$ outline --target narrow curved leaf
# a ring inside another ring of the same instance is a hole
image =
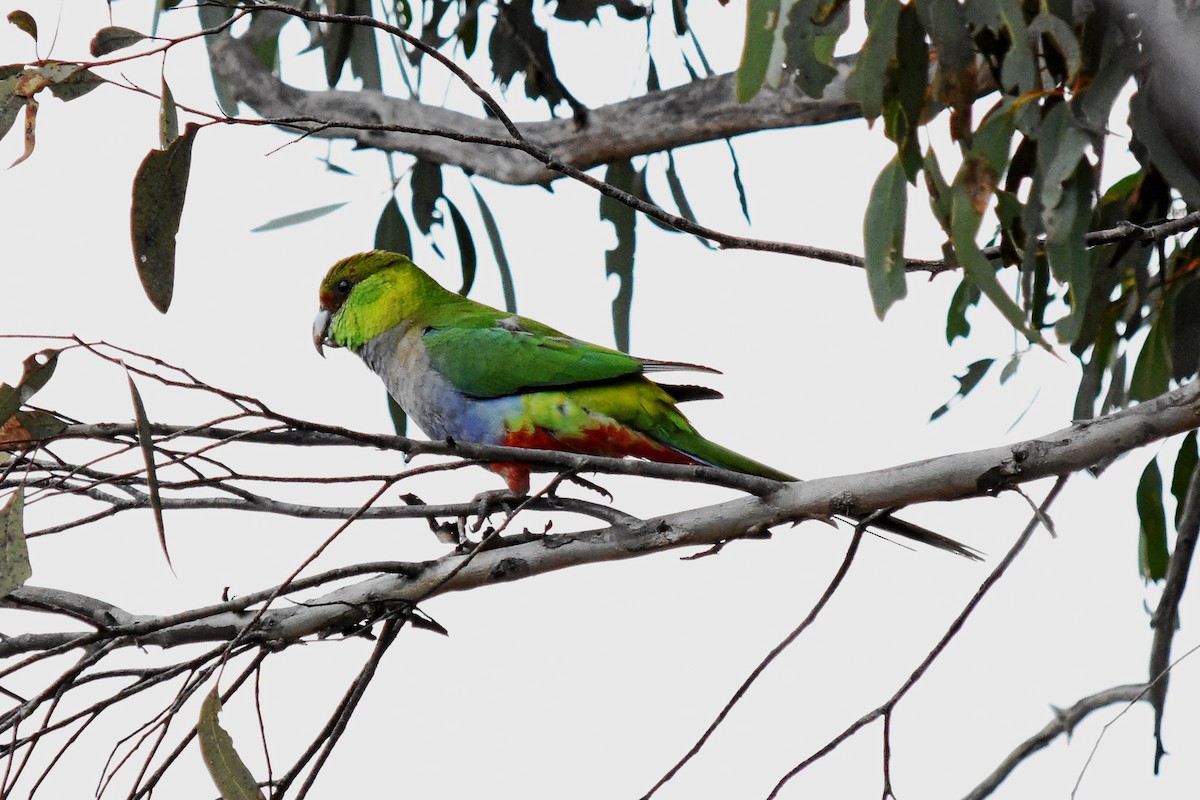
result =
[[[234,14],[234,9],[228,6],[210,2],[201,2],[196,8],[201,28],[205,30],[215,30],[225,23]],[[238,98],[231,90],[227,82],[218,80],[214,71],[210,70],[212,74],[214,90],[217,98],[219,108],[228,117],[236,116],[238,109]],[[178,4],[181,0],[166,0],[166,7],[171,8]],[[158,18],[156,10],[155,21],[156,27]],[[152,28],[152,35],[156,31]]]
[[[906,296],[905,259],[903,255],[907,205],[907,180],[899,154],[885,166],[872,188],[864,220],[864,257],[867,282],[876,315],[881,321],[892,304]]]
[[[1190,482],[1200,457],[1197,444],[1197,431],[1193,430],[1184,437],[1178,452],[1175,463],[1171,488],[1171,492],[1176,501],[1176,509],[1174,523],[1177,530],[1183,511]]]
[[[394,194],[389,200],[382,212],[375,232],[374,247],[379,250],[385,250],[401,254],[411,258],[413,253],[409,229]]]
[[[100,29],[94,36],[90,43],[89,50],[92,57],[101,57],[117,50],[131,46],[147,38],[144,34],[128,28],[117,26],[111,26]]]
[[[231,737],[220,725],[219,716],[222,706],[218,692],[215,686],[202,703],[200,716],[196,728],[201,753],[209,773],[223,800],[263,800],[263,796],[252,774],[238,754]]]
[[[1143,472],[1136,491],[1136,502],[1140,524],[1139,541],[1139,570],[1144,580],[1158,581],[1165,577],[1170,558],[1167,546],[1167,536],[1165,514],[1162,500],[1163,496],[1162,478],[1156,459],[1152,459]]]
[[[251,232],[265,232],[275,230],[310,221],[327,215],[347,205],[348,201],[343,201],[281,216],[273,219],[256,227],[251,229]]]
[[[603,194],[600,199],[600,219],[612,222],[616,235],[617,245],[605,253],[606,275],[619,277],[620,283],[612,308],[615,339],[618,349],[628,352],[630,343],[630,316],[632,301],[634,260],[636,244],[636,215],[632,208]],[[626,159],[608,165],[604,180],[610,184],[631,192],[635,179],[635,171],[630,161]]]
[[[36,120],[39,104],[35,98],[29,97],[25,104],[24,135],[24,151],[9,167],[15,167],[32,155],[36,142]]]
[[[7,15],[7,20],[15,26],[32,37],[36,43],[38,37],[37,24],[33,17],[27,12],[23,10],[14,10]]]
[[[732,161],[732,176],[742,212],[748,224],[751,222],[748,210],[748,205],[747,194],[740,173],[740,165],[731,139],[725,139]]]
[[[673,199],[678,209],[680,216],[691,222],[696,223],[697,219],[687,197],[673,157],[673,151],[667,150],[668,165],[666,171],[666,179]],[[712,242],[698,235],[695,239],[708,249],[716,249]]]
[[[375,29],[371,27],[355,25],[351,27],[353,33],[350,45],[349,60],[352,74],[361,80],[363,89],[382,91],[382,80]],[[362,16],[371,16],[371,0],[358,0],[346,13]]]
[[[946,335],[947,343],[952,344],[957,337],[966,338],[970,333],[971,327],[966,317],[967,309],[978,304],[981,297],[981,293],[978,287],[968,276],[964,275],[952,298],[947,314]]]
[[[149,499],[160,544],[169,567],[174,571],[167,545],[158,480],[154,456],[154,449],[151,429],[140,394],[127,367],[127,377],[134,409],[138,443],[144,458]]]
[[[1171,335],[1174,329],[1169,318],[1169,307],[1165,306],[1161,312],[1159,317],[1151,326],[1136,360],[1129,386],[1129,399],[1139,401],[1149,400],[1165,392],[1168,388],[1171,376]]]
[[[511,314],[517,314],[517,305],[515,295],[515,288],[509,264],[503,246],[498,225],[490,208],[472,182],[471,186],[478,204],[485,229],[495,257],[500,275],[506,310]]]
[[[31,577],[32,573],[23,527],[23,491],[19,487],[10,496],[0,511],[0,598],[3,598],[22,585]]]
[[[183,133],[166,150],[151,150],[142,162],[134,178],[131,211],[131,231],[135,265],[143,287],[152,304],[163,314],[168,310],[173,294],[176,238],[184,205],[190,170],[191,151],[198,125],[190,122]]]
[[[459,293],[464,296],[468,294],[475,280],[477,265],[477,254],[470,230],[464,218],[454,203],[447,198],[447,205],[449,209],[459,249],[463,280]]]
[[[847,94],[858,99],[862,109],[864,119],[870,124],[882,114],[888,67],[895,53],[900,7],[898,0],[871,0],[867,5],[868,34],[850,75],[847,80]]]
[[[772,51],[776,44],[775,30],[780,14],[780,0],[748,0],[746,29],[743,52],[736,76],[736,95],[738,102],[745,103],[755,96],[765,80]]]
[[[160,147],[165,150],[179,135],[177,108],[171,90],[163,77],[161,84],[161,96],[159,118]]]
[[[930,421],[934,421],[946,413],[959,400],[966,397],[978,384],[986,374],[994,362],[994,359],[988,358],[978,360],[967,366],[967,370],[963,375],[955,377],[959,384],[959,388],[955,395],[931,414]]]
[[[687,0],[672,0],[671,4],[675,31],[677,36],[682,36],[687,32],[689,27],[687,17]]]
[[[410,180],[412,189],[412,208],[414,220],[420,232],[428,236],[434,224],[441,224],[441,219],[436,209],[436,203],[443,195],[443,185],[441,164],[418,158],[413,167]]]
[[[387,394],[387,404],[388,410],[396,435],[405,437],[407,429],[407,416],[403,409],[388,392]]]

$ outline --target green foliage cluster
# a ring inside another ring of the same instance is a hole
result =
[[[946,235],[945,257],[962,270],[962,282],[947,313],[947,341],[970,335],[967,311],[984,297],[1033,345],[1047,347],[1050,333],[1079,359],[1082,372],[1073,416],[1081,421],[1162,393],[1172,384],[1194,377],[1200,364],[1200,283],[1196,279],[1200,243],[1194,234],[1168,244],[1133,237],[1089,247],[1088,233],[1123,225],[1138,229],[1162,223],[1176,207],[1200,208],[1200,166],[1191,137],[1196,123],[1178,94],[1163,90],[1180,81],[1200,82],[1200,71],[1180,67],[1179,60],[1193,60],[1160,32],[1164,28],[1188,32],[1184,42],[1196,42],[1197,18],[1194,8],[1164,9],[1142,16],[1121,13],[1120,3],[1101,3],[1084,12],[1067,0],[912,0],[867,0],[869,35],[847,79],[847,92],[858,100],[866,120],[884,119],[884,133],[897,147],[872,190],[864,225],[867,281],[879,317],[905,295],[907,184],[923,180],[931,197],[931,210]],[[846,29],[847,2],[817,0],[750,0],[746,47],[738,77],[739,95],[748,99],[769,79],[768,64],[783,59],[801,90],[818,96],[836,76],[830,42]],[[1157,466],[1152,461],[1137,495],[1143,524],[1142,574],[1157,579],[1165,574],[1166,536]],[[1138,87],[1128,104],[1132,152],[1141,167],[1106,186],[1102,179],[1109,121],[1135,75]],[[918,134],[942,110],[962,164],[948,180],[939,166],[948,160]],[[960,379],[959,398],[978,385],[995,359],[973,362]],[[997,246],[984,251],[978,239],[989,215]],[[980,97],[991,105],[978,122],[973,119]],[[1006,364],[1002,382],[1018,367],[1019,353]],[[1189,468],[1195,461],[1184,453],[1176,460]],[[1186,487],[1189,470],[1174,481]]]

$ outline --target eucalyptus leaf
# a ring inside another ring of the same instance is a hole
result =
[[[413,252],[411,237],[407,223],[400,209],[396,197],[392,195],[383,210],[376,228],[374,243],[375,249],[393,252],[412,258]]]
[[[5,597],[25,583],[32,575],[23,524],[24,497],[22,489],[18,487],[8,498],[4,505],[0,509],[0,598]]]
[[[94,57],[100,57],[135,44],[146,39],[146,35],[128,28],[117,26],[111,26],[100,29],[91,40],[89,47],[90,54]]]
[[[149,501],[153,515],[159,542],[169,567],[173,568],[167,544],[159,484],[155,462],[152,432],[142,399],[130,372],[127,367],[126,372],[134,410],[138,444],[143,456]]]
[[[216,687],[203,700],[196,731],[201,753],[206,767],[221,797],[225,800],[263,800],[263,796],[254,777],[238,753],[230,736],[219,723],[219,716],[222,706]]]
[[[477,261],[477,255],[470,229],[461,213],[455,204],[447,198],[446,202],[450,213],[459,249],[463,282],[458,294],[465,296],[468,295],[476,277]]]
[[[134,178],[131,209],[131,233],[135,263],[142,286],[153,305],[163,314],[168,310],[173,295],[176,239],[186,196],[193,143],[200,126],[189,122],[184,132],[164,150],[151,150],[142,162]]]
[[[327,215],[347,205],[349,201],[343,201],[277,217],[251,229],[251,232],[264,232],[276,230],[311,221]]]
[[[489,241],[492,248],[500,275],[506,310],[511,314],[517,314],[517,305],[515,295],[515,288],[509,263],[505,253],[498,225],[492,212],[482,195],[472,182],[472,190],[475,196]]]
[[[742,56],[736,75],[736,97],[739,103],[749,102],[762,86],[766,76],[771,57],[772,49],[776,46],[775,28],[779,21],[780,13],[780,0],[747,0],[746,8],[747,20]]]
[[[636,214],[629,206],[603,194],[600,199],[600,219],[612,222],[618,244],[605,252],[606,275],[618,276],[620,283],[613,305],[612,312],[615,338],[618,349],[628,352],[630,344],[630,315],[632,302],[634,261],[636,244]],[[629,191],[634,187],[635,171],[631,162],[627,159],[609,164],[605,173],[605,182]]]
[[[1152,459],[1144,470],[1136,491],[1136,503],[1140,526],[1138,545],[1139,570],[1144,580],[1158,581],[1165,577],[1170,558],[1168,550],[1165,511],[1163,505],[1163,493],[1162,478],[1156,459]]]
[[[1183,438],[1176,457],[1171,486],[1171,492],[1176,501],[1174,524],[1177,531],[1184,510],[1187,493],[1199,458],[1197,442],[1197,430],[1192,430]]]
[[[20,9],[10,12],[7,16],[7,20],[16,27],[29,35],[36,43],[38,38],[38,30],[36,22],[32,15],[25,11]]]
[[[864,261],[868,286],[876,315],[882,321],[891,305],[906,296],[907,287],[905,272],[906,260],[904,256],[905,230],[907,206],[907,179],[898,155],[883,168],[871,191],[864,220]]]

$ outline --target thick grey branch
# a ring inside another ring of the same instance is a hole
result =
[[[845,79],[852,61],[838,59],[839,74],[818,101],[801,94],[788,79],[776,91],[765,87],[750,103],[737,103],[732,72],[590,110],[586,127],[578,128],[571,119],[556,119],[518,123],[523,135],[565,163],[581,170],[629,157],[762,130],[819,124],[862,116],[859,105],[845,96]],[[314,134],[326,138],[350,138],[361,146],[406,153],[437,162],[453,164],[496,181],[513,184],[542,184],[563,176],[521,150],[454,140],[458,138],[509,140],[503,123],[374,91],[302,90],[284,83],[268,71],[245,42],[225,33],[210,38],[210,58],[215,78],[235,96],[265,118],[308,118],[398,125],[430,131],[438,135],[334,128]]]

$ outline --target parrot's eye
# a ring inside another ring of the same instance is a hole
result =
[[[342,279],[337,283],[335,288],[339,294],[346,294],[351,290],[352,282],[348,279]]]

